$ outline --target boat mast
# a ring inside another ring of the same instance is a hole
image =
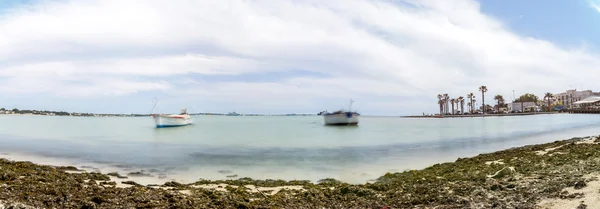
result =
[[[150,113],[151,114],[152,114],[158,102],[158,100],[156,97],[155,100],[154,105]]]
[[[350,98],[350,102],[348,111],[351,112],[352,103],[355,102],[351,99]]]

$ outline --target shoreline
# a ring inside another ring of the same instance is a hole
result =
[[[161,208],[175,205],[180,208],[254,208],[275,207],[298,208],[314,207],[325,208],[427,208],[489,208],[493,207],[556,208],[574,208],[581,204],[581,199],[588,207],[599,207],[600,203],[594,197],[600,188],[600,151],[600,137],[582,137],[542,144],[523,146],[467,158],[460,158],[453,162],[435,164],[424,169],[385,174],[372,183],[350,184],[331,179],[324,179],[316,183],[306,181],[258,180],[243,178],[235,180],[200,180],[187,184],[169,181],[161,185],[138,185],[135,177],[112,173],[87,172],[71,166],[56,166],[40,165],[29,162],[0,159],[0,202],[6,205],[16,203],[42,208],[61,208],[80,207],[95,208],[136,207]]]
[[[402,118],[465,118],[486,117],[501,117],[520,116],[541,115],[563,114],[568,114],[566,113],[550,112],[537,112],[533,113],[518,113],[498,114],[484,114],[486,115],[481,114],[461,115],[445,115],[441,116],[437,115],[425,116],[402,116]]]

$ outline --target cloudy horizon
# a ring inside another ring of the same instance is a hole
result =
[[[600,21],[600,2],[584,0],[568,1],[547,5],[538,0],[522,3],[518,1],[465,0],[453,1],[419,0],[355,0],[351,1],[279,0],[224,0],[216,1],[176,0],[171,1],[145,0],[118,1],[114,0],[20,0],[0,2],[0,107],[9,108],[59,110],[74,112],[117,113],[148,113],[155,98],[159,99],[159,112],[176,112],[185,106],[192,112],[289,113],[314,113],[348,107],[348,100],[353,98],[355,109],[366,115],[406,115],[438,112],[436,94],[447,93],[453,98],[473,93],[480,99],[479,85],[487,85],[486,104],[494,103],[493,96],[500,93],[507,100],[525,93],[533,93],[541,97],[546,92],[559,93],[569,89],[589,89],[600,92],[600,86],[593,75],[600,64],[600,30],[593,26]]]

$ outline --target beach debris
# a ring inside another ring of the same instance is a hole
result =
[[[583,201],[581,201],[579,205],[578,205],[576,209],[587,209],[587,205],[583,203],[585,202]]]
[[[549,148],[542,150],[535,151],[536,154],[539,155],[544,155],[548,153],[557,149],[559,149],[563,147],[564,146],[566,145],[560,145],[562,146],[558,146]]]
[[[510,175],[515,172],[515,168],[513,167],[504,167],[504,168],[491,175],[486,176],[489,178],[502,178]]]
[[[486,165],[498,164],[501,165],[505,164],[503,161],[503,159],[498,159],[500,160],[490,161],[485,162]]]

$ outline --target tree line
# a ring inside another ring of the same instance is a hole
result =
[[[437,95],[440,115],[455,114],[459,112],[458,110],[460,109],[460,114],[465,114],[464,107],[465,102],[466,102],[469,113],[473,113],[477,110],[481,110],[485,113],[495,110],[499,112],[501,108],[507,108],[509,104],[506,104],[503,96],[499,94],[494,96],[496,103],[493,107],[489,104],[485,104],[485,97],[488,90],[487,86],[483,85],[478,88],[478,92],[481,92],[481,100],[482,104],[479,108],[475,106],[477,101],[474,93],[470,93],[466,94],[466,98],[462,96],[455,98],[451,98],[447,93],[439,94]],[[536,95],[530,93],[526,93],[515,99],[513,102],[520,102],[523,107],[523,103],[527,102],[531,102],[538,103],[539,99]],[[546,92],[543,99],[547,102],[547,110],[551,112],[551,102],[554,97],[552,93]]]

